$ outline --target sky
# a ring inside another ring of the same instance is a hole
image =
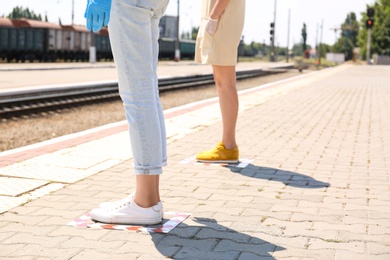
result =
[[[276,26],[275,43],[280,46],[287,46],[292,47],[294,43],[298,43],[302,41],[301,31],[305,22],[307,28],[307,43],[313,46],[320,41],[327,44],[334,45],[336,38],[341,34],[338,30],[336,35],[334,28],[339,28],[350,12],[354,12],[357,16],[358,21],[360,21],[362,12],[366,12],[366,6],[373,4],[376,0],[246,0],[246,16],[243,34],[245,43],[257,42],[269,44],[270,40],[270,23],[274,21],[275,5],[276,2]],[[9,14],[15,6],[20,6],[27,7],[34,12],[43,16],[47,15],[50,22],[58,23],[60,17],[63,25],[72,23],[72,13],[74,13],[74,24],[85,24],[85,20],[83,16],[87,0],[12,0],[13,1],[2,0],[0,4],[0,16]],[[189,32],[191,27],[198,27],[200,19],[200,10],[201,0],[180,0],[180,32],[187,31]],[[166,14],[176,16],[177,14],[177,4],[179,0],[170,0]],[[72,7],[72,1],[74,1],[74,10]],[[230,0],[233,1],[242,1],[240,0]]]

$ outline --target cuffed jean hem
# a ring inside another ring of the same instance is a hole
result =
[[[161,166],[134,166],[135,174],[138,175],[157,175],[162,174],[162,167],[167,165],[167,163],[168,162],[164,161]]]

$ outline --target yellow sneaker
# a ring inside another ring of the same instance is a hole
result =
[[[239,160],[239,153],[238,146],[235,146],[233,149],[229,150],[225,148],[222,142],[219,142],[215,148],[211,150],[207,151],[203,151],[199,153],[196,155],[196,159],[201,162],[223,163],[237,163]]]

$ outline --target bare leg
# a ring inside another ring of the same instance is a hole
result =
[[[138,206],[146,208],[156,205],[160,200],[159,189],[159,175],[136,175],[136,191],[134,197],[134,201]]]
[[[236,145],[236,140],[235,136],[237,119],[238,115],[238,110],[239,104],[236,86],[236,70],[235,66],[219,66],[213,65],[214,78],[219,97],[219,101],[222,118],[223,126],[223,131],[222,142],[226,149],[233,149]]]

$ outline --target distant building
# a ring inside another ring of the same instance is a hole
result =
[[[390,65],[390,56],[380,55],[374,54],[373,57],[373,63],[379,65]]]
[[[177,17],[175,16],[163,16],[160,20],[159,29],[160,27],[160,37],[163,38],[169,38],[176,39],[177,31],[177,27],[176,25],[177,21]]]
[[[304,57],[309,59],[309,58],[311,59],[316,58],[317,54],[317,53],[316,49],[308,49],[304,51]]]
[[[345,54],[343,53],[326,53],[326,61],[334,62],[338,64],[344,63],[345,61]]]

